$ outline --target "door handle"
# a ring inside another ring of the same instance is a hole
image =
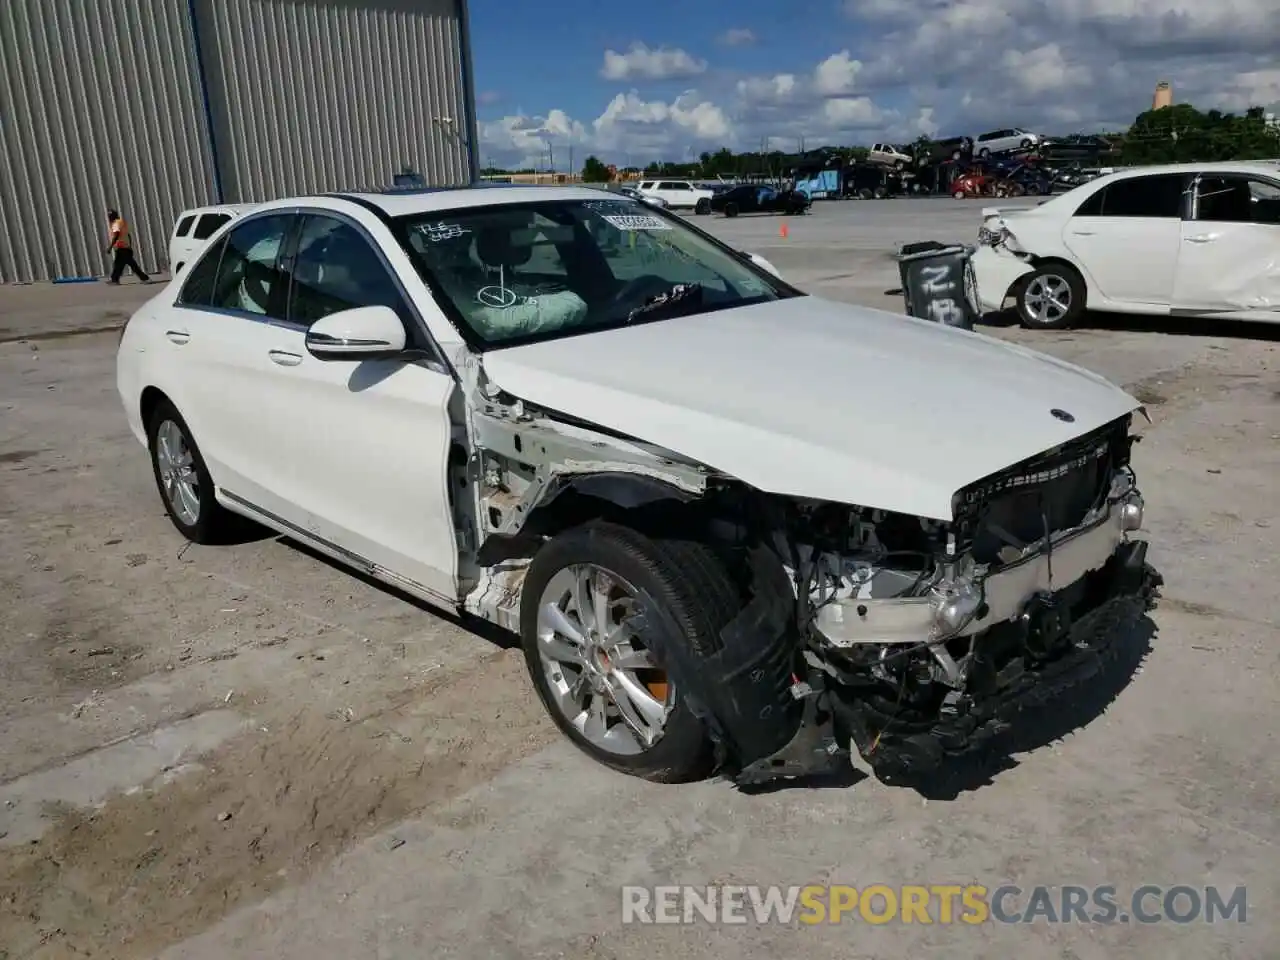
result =
[[[183,345],[189,342],[190,336],[188,332],[181,330],[175,330],[171,329],[166,331],[165,336],[172,342],[179,345]]]
[[[1077,231],[1072,231],[1073,235],[1080,236],[1092,236],[1096,234],[1092,231],[1087,231],[1075,230]]]
[[[1217,239],[1219,235],[1215,233],[1204,234],[1191,236],[1185,238],[1187,242],[1194,243],[1208,243]]]
[[[303,359],[301,355],[286,351],[273,349],[269,351],[268,355],[273,362],[282,366],[295,366],[301,363]]]

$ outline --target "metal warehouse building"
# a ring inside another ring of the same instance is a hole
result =
[[[185,208],[219,202],[256,202],[293,194],[390,186],[395,175],[410,167],[429,183],[461,183],[478,176],[474,99],[466,0],[0,0],[0,213],[6,225],[0,239],[0,283],[98,276],[105,274],[105,211],[114,206],[130,220],[139,257],[146,269],[166,269],[167,243],[176,215]]]

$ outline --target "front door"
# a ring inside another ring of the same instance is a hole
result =
[[[1230,313],[1270,320],[1280,319],[1280,183],[1267,178],[1237,174],[1204,174],[1195,182],[1195,202],[1190,218],[1183,222],[1173,306],[1180,311],[1198,313]]]
[[[362,227],[336,214],[306,214],[286,269],[293,275],[285,319],[270,326],[272,342],[263,360],[280,364],[266,391],[259,398],[277,472],[275,494],[268,508],[289,524],[357,559],[376,565],[449,602],[457,598],[456,541],[446,470],[452,437],[449,407],[457,383],[440,362],[424,360],[317,360],[305,348],[305,332],[314,321],[344,309],[373,305],[391,306],[401,316],[411,348],[434,349],[393,272]]]
[[[1134,177],[1114,181],[1088,198],[1064,228],[1063,242],[1083,267],[1091,290],[1114,302],[1168,308],[1172,300],[1184,205],[1184,178],[1180,173]]]

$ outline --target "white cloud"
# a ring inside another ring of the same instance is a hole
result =
[[[665,47],[651,48],[637,41],[626,53],[619,53],[611,49],[605,51],[600,75],[606,79],[615,81],[636,80],[663,80],[688,78],[704,73],[707,69],[706,61],[697,59],[682,49]]]
[[[746,46],[754,44],[757,38],[754,32],[748,28],[735,27],[727,30],[718,37],[719,42],[728,46]]]
[[[863,66],[859,60],[853,59],[847,49],[824,59],[814,70],[814,87],[821,96],[843,96],[854,92],[858,76]]]

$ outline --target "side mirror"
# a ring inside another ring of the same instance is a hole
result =
[[[384,359],[400,355],[406,348],[406,337],[404,327],[397,313],[389,307],[379,305],[348,309],[329,315],[315,322],[306,332],[305,345],[311,355],[322,361]]]
[[[782,280],[781,272],[769,261],[760,255],[745,251],[744,250],[743,254],[757,266],[767,271]]]

